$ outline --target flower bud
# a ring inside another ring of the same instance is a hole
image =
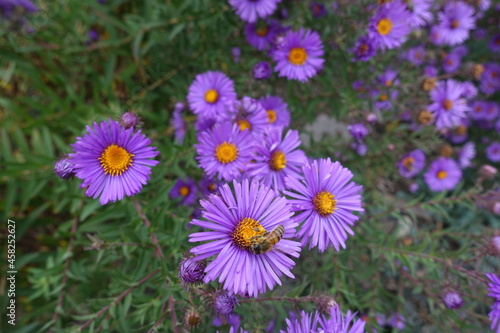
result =
[[[487,179],[492,179],[496,176],[497,172],[497,168],[494,167],[489,165],[482,165],[479,170],[479,174],[482,178]]]
[[[450,145],[446,144],[443,144],[440,148],[439,155],[445,157],[451,157],[453,153],[453,149]]]
[[[482,74],[484,71],[484,66],[481,64],[474,64],[472,68],[472,73],[475,79],[478,80],[480,79]]]
[[[120,119],[120,123],[123,127],[128,128],[137,126],[139,123],[139,118],[137,115],[130,111],[128,111],[122,115]]]
[[[500,256],[500,236],[493,236],[495,237],[491,237],[488,244],[487,243],[488,253],[489,253],[493,256]]]
[[[330,314],[330,309],[333,307],[338,307],[338,305],[332,297],[323,295],[319,296],[316,300],[316,305],[321,312],[328,314]]]
[[[53,171],[54,171],[56,175],[63,179],[68,179],[74,176],[75,175],[73,165],[71,162],[71,159],[67,158],[61,158],[61,159],[57,161],[54,165]]]
[[[433,115],[430,111],[426,110],[421,110],[423,111],[420,111],[417,117],[417,120],[420,124],[425,125],[426,125],[432,122],[434,118],[433,119]]]
[[[214,308],[217,313],[226,315],[227,314],[231,313],[238,304],[238,300],[236,296],[234,294],[230,294],[225,291],[221,290],[215,293],[214,296],[212,304]]]
[[[184,325],[189,329],[193,328],[197,326],[201,323],[201,317],[198,311],[194,308],[190,307],[186,312],[184,316]]]
[[[178,276],[181,281],[181,285],[188,289],[190,285],[201,283],[205,275],[205,268],[207,264],[205,260],[197,260],[193,258],[188,257],[180,262],[179,272]]]
[[[432,90],[436,86],[436,82],[437,82],[436,78],[432,77],[433,78],[425,78],[422,83],[422,88],[424,91],[428,91]]]
[[[446,307],[450,309],[457,309],[461,307],[463,303],[463,299],[462,298],[458,292],[451,288],[446,288],[442,294],[442,300]]]

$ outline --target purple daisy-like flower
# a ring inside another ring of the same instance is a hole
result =
[[[488,104],[488,102],[487,101],[477,100],[476,102],[475,100],[471,107],[470,117],[475,120],[482,120],[486,119],[487,115],[486,112]]]
[[[226,104],[226,114],[220,117],[222,121],[230,121],[238,125],[240,131],[249,131],[254,137],[259,137],[269,125],[268,118],[266,111],[258,100],[245,96],[240,101],[233,101]]]
[[[321,253],[331,245],[339,252],[340,246],[346,248],[345,242],[349,235],[355,234],[350,227],[360,218],[351,212],[356,211],[365,211],[361,206],[361,193],[362,187],[351,181],[353,174],[346,168],[342,167],[339,162],[333,162],[329,159],[313,160],[312,164],[307,163],[302,169],[305,179],[299,179],[288,177],[284,180],[290,191],[283,191],[292,198],[290,202],[293,206],[293,210],[300,212],[296,217],[296,221],[302,221],[298,235],[303,245],[310,243],[309,248],[317,247]]]
[[[459,166],[453,159],[444,157],[439,157],[430,164],[428,171],[424,175],[424,179],[426,183],[433,192],[440,192],[446,190],[452,190],[460,181],[462,177],[462,172]]]
[[[372,18],[371,18],[368,30],[371,37],[375,39],[379,47],[384,50],[385,48],[392,49],[398,47],[404,42],[411,29],[410,25],[408,23],[410,15],[406,5],[400,0],[394,0],[378,7],[378,10]]]
[[[442,42],[448,45],[456,45],[461,43],[468,39],[470,30],[475,29],[475,24],[474,9],[467,4],[461,1],[451,2],[452,1],[446,3],[442,12],[438,13],[439,22],[438,26],[442,37]]]
[[[276,9],[278,4],[282,0],[229,0],[229,4],[233,7],[237,14],[243,20],[251,23],[256,22],[259,17],[264,18],[272,14]]]
[[[72,144],[75,153],[69,155],[72,159],[75,175],[84,181],[80,187],[87,187],[86,195],[95,199],[100,195],[100,203],[103,205],[111,201],[121,200],[125,196],[132,196],[138,193],[148,181],[152,166],[155,166],[159,162],[151,159],[159,154],[155,147],[149,146],[151,142],[141,131],[133,132],[133,128],[126,129],[120,126],[118,122],[110,120],[94,124],[86,127],[88,133],[82,137],[78,137],[76,143]]]
[[[409,61],[417,66],[421,66],[424,62],[425,61],[426,53],[424,46],[423,47],[422,45],[417,47],[409,49],[407,53],[407,57],[408,61]]]
[[[426,158],[424,153],[421,149],[416,149],[402,157],[398,164],[399,173],[406,178],[411,178],[418,174],[418,173],[424,169],[425,165]]]
[[[468,142],[459,150],[458,157],[458,162],[459,166],[463,169],[471,166],[471,160],[475,157],[476,153],[475,145],[474,142]]]
[[[301,150],[297,149],[300,145],[300,141],[298,131],[292,130],[288,130],[283,138],[283,127],[272,127],[267,130],[261,140],[255,145],[255,154],[253,158],[253,163],[250,164],[247,171],[249,177],[259,181],[265,185],[270,187],[279,192],[285,190],[285,177],[300,178],[301,167],[307,160],[305,153]]]
[[[170,198],[174,199],[181,198],[180,204],[186,205],[190,205],[194,203],[196,199],[197,195],[197,189],[194,180],[188,177],[186,180],[178,179],[172,188],[169,193]]]
[[[451,52],[447,54],[443,60],[442,65],[443,71],[446,73],[450,73],[455,71],[460,67],[461,63],[461,57],[458,53]]]
[[[282,126],[284,129],[290,125],[290,118],[291,118],[287,103],[281,98],[276,96],[268,96],[264,97],[260,97],[259,101],[264,109],[266,110],[269,124],[275,127]]]
[[[486,273],[486,275],[489,279],[491,281],[488,285],[488,290],[490,293],[487,295],[493,297],[498,301],[500,301],[500,277],[492,273]]]
[[[490,41],[489,40],[488,46],[490,49],[492,51],[496,53],[500,53],[500,33],[494,35]]]
[[[310,9],[314,18],[319,18],[327,14],[327,12],[326,8],[323,4],[316,2],[312,2],[310,5]]]
[[[491,309],[489,313],[489,318],[491,322],[491,324],[490,329],[496,332],[496,333],[500,333],[500,301],[497,300],[491,307]]]
[[[322,69],[324,61],[322,57],[324,55],[323,46],[319,35],[317,32],[301,28],[299,31],[288,31],[280,45],[272,52],[272,56],[276,63],[275,71],[278,72],[280,77],[284,77],[305,82],[310,78],[314,76]]]
[[[260,80],[267,79],[271,76],[272,72],[271,66],[269,62],[259,62],[254,66],[252,71],[253,73],[253,77],[256,79]]]
[[[432,0],[413,0],[408,2],[409,4],[410,17],[409,21],[412,28],[415,29],[419,28],[429,23],[433,20],[433,15],[431,11],[431,8],[434,1]]]
[[[244,33],[247,40],[251,46],[258,50],[262,51],[268,49],[271,45],[271,43],[274,39],[280,28],[279,24],[274,20],[269,21],[264,21],[257,23],[248,23],[245,27]]]
[[[280,330],[280,333],[300,333],[321,332],[344,333],[363,333],[364,331],[365,322],[361,319],[356,319],[356,313],[351,313],[351,311],[347,311],[345,317],[337,306],[332,306],[330,309],[330,316],[321,315],[317,310],[314,314],[305,313],[307,312],[301,310],[300,319],[294,316],[286,319],[287,326],[286,330]]]
[[[486,104],[485,109],[485,114],[484,119],[488,121],[494,121],[498,116],[500,112],[499,110],[500,108],[498,103],[492,101],[488,101]]]
[[[405,322],[406,320],[402,314],[398,313],[394,313],[387,321],[387,324],[397,330],[403,330],[406,326]]]
[[[203,220],[195,219],[190,223],[211,230],[191,234],[189,242],[208,242],[190,249],[199,259],[203,259],[215,256],[205,269],[205,284],[218,279],[225,290],[235,294],[246,294],[255,297],[259,294],[273,289],[276,284],[281,284],[280,277],[284,274],[294,279],[291,270],[296,263],[288,256],[299,257],[300,243],[288,239],[295,236],[297,223],[291,218],[293,214],[287,200],[283,197],[278,197],[273,190],[257,182],[250,182],[246,179],[241,182],[233,181],[233,189],[227,184],[220,187],[217,195],[210,195],[209,200],[201,200]]]
[[[350,61],[367,61],[376,55],[377,49],[377,41],[373,38],[367,34],[358,38],[353,48],[348,51],[355,56]]]
[[[438,73],[438,71],[436,67],[431,65],[424,67],[424,75],[427,77],[436,77]]]
[[[197,159],[201,168],[203,168],[206,174],[211,177],[217,175],[219,179],[229,181],[236,178],[240,175],[242,170],[245,170],[252,157],[254,141],[249,131],[241,131],[237,125],[233,125],[228,122],[215,125],[213,128],[200,133],[198,137],[199,144],[195,145],[197,152]]]
[[[216,71],[209,71],[198,75],[190,86],[187,98],[190,107],[195,114],[202,115],[206,117],[217,117],[219,113],[224,112],[225,103],[232,100],[236,100],[237,96],[234,89],[234,82],[223,73]]]
[[[461,124],[461,119],[466,118],[469,107],[466,101],[461,97],[463,94],[463,86],[458,82],[450,79],[448,80],[438,82],[437,86],[430,92],[430,96],[434,104],[429,105],[427,109],[432,112],[438,129],[454,127]]]
[[[397,79],[398,73],[398,71],[394,70],[388,69],[382,74],[377,76],[377,83],[383,86],[387,87],[391,87],[394,85],[398,85],[399,83],[399,79]]]
[[[500,162],[500,142],[492,142],[486,149],[486,155],[489,160],[493,162]]]
[[[203,195],[207,196],[211,194],[215,194],[217,190],[217,189],[221,184],[221,182],[220,182],[215,179],[211,177],[204,177],[199,183],[198,185],[200,190]]]
[[[496,92],[496,91],[500,89],[500,64],[494,63],[485,63],[484,66],[484,70],[480,78],[480,89],[483,93],[488,94],[492,94]]]

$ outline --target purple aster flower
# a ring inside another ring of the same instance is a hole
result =
[[[459,166],[453,159],[444,157],[439,157],[430,164],[428,171],[424,175],[424,179],[426,183],[429,187],[431,191],[436,192],[440,192],[446,190],[453,190],[460,181],[462,177],[462,172]]]
[[[497,300],[491,307],[491,311],[489,313],[489,318],[491,322],[491,324],[490,329],[496,332],[496,333],[500,333],[500,301]]]
[[[399,173],[406,178],[411,178],[418,174],[418,173],[424,169],[425,165],[426,158],[424,153],[421,149],[416,149],[402,157],[398,164]]]
[[[450,73],[455,71],[460,67],[461,63],[461,58],[457,53],[451,52],[447,54],[443,60],[442,67],[444,72],[446,73]]]
[[[379,90],[375,89],[372,92],[372,96],[377,98],[377,99],[374,104],[375,108],[379,110],[390,110],[392,107],[392,102],[396,99],[398,95],[398,91],[393,89],[383,92],[379,92]]]
[[[183,105],[182,108],[177,107],[177,105],[173,113],[171,121],[171,125],[174,129],[174,136],[176,141],[178,145],[182,145],[184,140],[185,135],[187,131],[187,124],[182,116]]]
[[[446,289],[443,293],[441,298],[446,307],[450,309],[455,309],[460,308],[463,304],[463,300],[460,294],[456,291],[452,289]]]
[[[327,11],[324,5],[320,3],[316,2],[311,2],[310,7],[313,17],[318,18],[319,18],[327,14]]]
[[[487,284],[489,285],[488,291],[491,292],[487,295],[494,298],[498,301],[500,301],[500,278],[494,274],[492,273],[486,273],[486,275],[490,280],[491,282]]]
[[[451,79],[438,82],[436,87],[430,92],[430,96],[434,104],[429,105],[427,109],[432,113],[436,122],[436,126],[438,129],[454,127],[460,125],[462,118],[466,118],[466,114],[469,110],[469,107],[466,102],[461,96],[463,95],[463,86],[458,82]]]
[[[476,4],[481,11],[485,11],[489,8],[491,4],[491,0],[479,0],[475,1]]]
[[[454,48],[451,52],[456,54],[460,57],[464,57],[465,56],[469,53],[468,47],[467,46],[462,44]]]
[[[482,120],[486,119],[487,115],[486,110],[487,110],[488,102],[486,101],[476,100],[478,101],[474,101],[471,107],[470,117],[475,120]]]
[[[53,170],[56,175],[63,179],[67,179],[72,178],[75,174],[73,165],[70,158],[60,158],[54,165],[54,166]]]
[[[259,98],[259,101],[264,109],[266,110],[269,124],[270,124],[276,127],[281,125],[284,129],[290,125],[290,112],[287,104],[282,98],[275,96],[271,96],[267,95],[269,96]]]
[[[268,49],[271,45],[271,43],[274,39],[278,32],[280,27],[278,23],[274,20],[267,21],[262,21],[258,23],[250,23],[246,24],[244,33],[247,40],[251,46],[258,50],[262,51]]]
[[[194,203],[196,199],[197,195],[197,191],[195,183],[189,176],[186,180],[178,179],[172,188],[169,193],[169,197],[173,199],[181,198],[180,204],[186,205],[190,205]]]
[[[404,42],[406,37],[409,33],[411,28],[408,22],[410,18],[410,13],[408,10],[406,5],[400,0],[394,0],[394,1],[386,3],[378,7],[378,10],[372,18],[371,18],[368,30],[371,37],[375,39],[379,47],[384,50],[385,48],[392,49],[398,47]]]
[[[443,43],[450,45],[456,45],[461,43],[468,39],[470,30],[474,29],[475,27],[474,9],[466,3],[459,1],[453,2],[451,1],[446,3],[442,12],[438,13],[439,23],[439,28]]]
[[[267,79],[271,76],[272,72],[270,63],[268,62],[259,62],[254,66],[253,71],[253,77],[258,80]]]
[[[462,88],[463,92],[462,97],[464,97],[466,99],[471,99],[476,97],[478,93],[478,89],[477,88],[473,83],[469,81],[464,81],[466,82],[462,82]]]
[[[434,1],[432,0],[413,0],[408,2],[409,6],[410,16],[409,20],[410,24],[413,29],[419,28],[429,23],[433,20],[433,15],[431,11],[431,8]]]
[[[95,199],[99,196],[102,206],[110,201],[122,200],[124,196],[132,196],[138,193],[148,180],[151,168],[159,162],[151,159],[159,154],[155,147],[149,146],[151,142],[141,131],[133,132],[133,128],[126,129],[122,127],[116,121],[110,120],[94,124],[86,127],[88,133],[82,137],[78,137],[76,143],[72,144],[75,153],[69,155],[73,163],[76,177],[83,179],[82,188],[87,186],[86,195]]]
[[[126,128],[134,127],[140,124],[140,118],[134,113],[130,111],[129,111],[125,113],[120,117],[120,125]]]
[[[362,123],[358,123],[350,125],[347,128],[353,138],[358,141],[363,140],[368,134],[368,130],[364,124]]]
[[[468,142],[459,150],[458,157],[458,162],[459,166],[463,169],[471,166],[471,160],[475,157],[476,153],[475,145],[474,142]]]
[[[199,115],[196,121],[194,126],[197,133],[200,133],[207,130],[211,129],[218,123],[217,118],[217,116],[210,116],[206,117],[206,116]]]
[[[234,84],[232,80],[227,77],[224,73],[215,71],[209,71],[198,75],[190,86],[187,98],[190,107],[195,114],[202,115],[206,117],[217,117],[219,113],[224,112],[225,103],[229,101],[236,100],[237,95],[234,90]]]
[[[367,34],[359,37],[355,44],[353,48],[349,50],[354,56],[350,61],[367,61],[376,55],[377,49],[377,43],[376,39],[372,38]]]
[[[201,168],[203,168],[206,174],[211,177],[217,175],[219,179],[223,179],[229,181],[238,177],[243,169],[244,171],[247,165],[250,161],[253,150],[254,142],[249,131],[241,131],[237,125],[232,125],[227,122],[215,125],[213,128],[200,133],[198,137],[199,144],[195,145],[197,152],[197,159]]]
[[[485,63],[484,66],[484,70],[480,78],[480,87],[481,91],[487,94],[492,94],[500,88],[500,64],[494,63]]]
[[[424,75],[428,77],[436,77],[438,73],[437,67],[429,65],[424,68]]]
[[[222,121],[230,121],[238,125],[240,131],[248,131],[255,137],[259,137],[269,125],[267,112],[262,106],[258,100],[245,96],[240,100],[232,101],[226,104],[226,114],[220,117]]]
[[[217,189],[221,184],[221,182],[217,181],[217,180],[210,177],[205,176],[199,183],[199,188],[201,192],[204,196],[207,196],[211,194],[215,194],[217,190]]]
[[[500,162],[500,142],[492,142],[486,149],[486,154],[488,159],[493,162]]]
[[[283,127],[271,127],[265,133],[261,140],[256,143],[255,150],[255,154],[253,158],[253,163],[249,165],[248,172],[248,176],[259,181],[264,185],[270,187],[276,191],[280,192],[285,189],[285,177],[300,178],[301,167],[307,161],[305,153],[301,150],[297,149],[300,145],[300,141],[298,131],[292,130],[288,130],[284,138],[283,135]]]
[[[1,16],[8,18],[12,16],[14,13],[14,9],[17,7],[21,7],[25,10],[29,12],[35,12],[39,10],[37,6],[32,2],[28,0],[3,0],[1,1],[0,2],[0,10]]]
[[[301,212],[296,216],[296,221],[302,221],[298,235],[303,245],[310,243],[309,248],[317,247],[321,253],[331,245],[338,251],[340,247],[346,248],[345,242],[348,237],[347,233],[353,235],[351,227],[360,218],[351,212],[356,211],[365,211],[361,206],[361,193],[362,187],[351,181],[353,174],[346,168],[342,167],[339,162],[333,162],[329,159],[313,160],[312,164],[307,163],[302,169],[305,178],[300,180],[296,178],[286,177],[286,186],[292,190],[283,192],[293,198],[289,201],[293,206],[293,210]]]
[[[399,79],[397,79],[398,73],[398,71],[389,69],[388,69],[382,74],[377,76],[377,80],[380,85],[387,87],[391,87],[391,86],[399,84]]]
[[[423,47],[422,45],[417,47],[409,49],[407,53],[407,57],[408,61],[409,61],[417,66],[421,66],[424,63],[426,54],[424,46]]]
[[[316,75],[323,65],[324,59],[320,57],[324,55],[323,45],[317,32],[301,28],[299,31],[289,31],[285,36],[283,41],[272,54],[273,59],[277,63],[274,71],[279,72],[279,76],[306,82],[310,78]]]
[[[487,101],[485,106],[484,119],[488,121],[494,121],[498,116],[500,112],[499,111],[499,104],[495,102],[491,101]]]
[[[210,195],[208,200],[201,200],[203,220],[194,219],[191,223],[210,230],[191,234],[189,242],[209,242],[195,247],[190,250],[201,259],[216,256],[205,269],[205,283],[218,279],[219,283],[223,284],[223,288],[231,293],[238,293],[255,297],[268,289],[272,290],[277,283],[281,285],[280,276],[285,275],[294,278],[291,270],[296,263],[288,256],[299,257],[300,243],[287,239],[295,236],[297,223],[291,218],[293,214],[287,201],[284,197],[277,197],[273,190],[256,182],[250,182],[246,179],[241,182],[233,181],[233,191],[228,184],[220,186],[218,195]],[[270,247],[265,249],[263,241],[267,239]]]
[[[440,26],[436,25],[431,28],[429,36],[429,39],[434,45],[439,46],[440,46],[444,44],[444,33]]]
[[[238,47],[234,47],[231,49],[231,53],[233,57],[233,59],[235,63],[239,63],[241,54],[241,49]]]
[[[201,283],[205,275],[204,270],[207,264],[205,260],[197,260],[194,258],[189,256],[184,258],[180,263],[178,276],[181,281],[181,285],[183,285],[187,290],[192,285],[196,285]]]
[[[280,333],[300,333],[321,332],[344,333],[363,333],[364,331],[365,322],[361,319],[356,319],[354,314],[349,311],[344,316],[336,305],[330,308],[330,316],[321,315],[317,310],[314,314],[305,313],[307,312],[301,310],[300,319],[291,317],[290,319],[286,318],[287,330],[280,330]]]
[[[490,49],[492,51],[496,53],[500,53],[500,33],[499,33],[494,36],[493,37],[488,44],[488,46]]]
[[[240,17],[243,20],[251,23],[256,22],[259,17],[264,18],[272,14],[276,9],[278,4],[282,0],[229,0],[229,3]]]
[[[397,330],[403,330],[405,327],[405,318],[399,313],[395,313],[388,319],[387,323],[389,326],[394,328]]]

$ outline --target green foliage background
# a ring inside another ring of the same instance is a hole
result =
[[[32,332],[73,332],[92,321],[83,331],[123,332],[172,331],[190,305],[202,313],[203,323],[193,332],[213,331],[211,308],[180,286],[176,270],[183,252],[189,251],[187,223],[193,210],[169,199],[168,193],[177,178],[188,176],[200,179],[203,174],[195,160],[195,135],[192,126],[182,147],[175,144],[169,123],[175,102],[183,101],[196,74],[219,69],[233,79],[239,96],[261,97],[269,93],[284,98],[292,112],[292,127],[308,135],[304,128],[320,114],[327,114],[346,124],[362,121],[371,107],[369,100],[360,99],[351,84],[357,80],[370,80],[397,59],[398,51],[389,52],[368,63],[352,63],[347,51],[364,29],[368,17],[362,6],[340,1],[340,10],[321,19],[313,19],[306,1],[287,1],[280,5],[291,13],[286,22],[295,29],[303,26],[319,31],[325,46],[326,68],[306,85],[273,76],[269,81],[255,81],[250,73],[253,66],[268,57],[247,44],[243,34],[244,24],[224,1],[195,0],[161,1],[110,0],[101,5],[96,1],[57,0],[37,2],[41,11],[28,17],[34,31],[32,35],[4,25],[0,39],[0,134],[1,152],[0,183],[2,221],[16,220],[17,322],[15,330],[0,317],[1,331]],[[290,310],[315,310],[314,300],[323,294],[334,298],[344,311],[350,309],[368,315],[368,327],[377,327],[373,314],[400,312],[407,318],[407,331],[480,331],[489,326],[487,314],[491,301],[487,298],[483,272],[498,271],[498,259],[488,255],[473,259],[484,247],[500,220],[476,206],[472,200],[484,190],[474,186],[478,170],[468,170],[461,185],[451,193],[432,194],[424,190],[410,196],[394,165],[403,153],[420,147],[430,156],[437,156],[436,148],[443,140],[432,127],[411,133],[407,124],[396,121],[394,115],[427,98],[415,82],[419,70],[405,65],[401,70],[402,91],[400,100],[367,139],[368,154],[362,158],[350,150],[345,137],[326,137],[304,149],[310,157],[333,157],[340,152],[343,164],[354,172],[356,182],[364,185],[364,214],[344,251],[319,253],[305,249],[293,272],[297,279],[283,278],[284,285],[267,294],[264,300],[244,300],[235,312],[241,315],[242,326],[252,332],[264,329],[273,318],[281,328]],[[86,125],[110,118],[116,119],[127,110],[135,110],[143,120],[143,130],[159,150],[160,165],[154,167],[151,180],[138,196],[103,206],[84,195],[78,180],[62,181],[52,173],[53,162],[71,151],[69,145],[82,135]],[[440,300],[440,291],[449,283],[459,287],[466,302],[461,310],[448,310]],[[471,61],[483,62],[489,58],[485,45],[471,41]],[[8,300],[3,279],[0,286],[0,308],[5,310]],[[87,45],[89,29],[99,31],[99,41]],[[164,256],[159,259],[150,235],[155,234]],[[231,47],[241,47],[240,62],[233,61]],[[385,149],[391,143],[395,150]]]

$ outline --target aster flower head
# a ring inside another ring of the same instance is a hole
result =
[[[279,192],[285,190],[285,178],[287,176],[296,178],[300,177],[301,170],[301,166],[307,161],[305,153],[301,150],[297,149],[300,145],[300,141],[298,131],[294,130],[288,130],[283,138],[283,127],[272,127],[267,130],[260,141],[256,143],[255,150],[255,154],[253,158],[253,163],[249,165],[247,172],[248,176]]]
[[[190,85],[187,100],[191,109],[195,114],[204,116],[205,117],[216,117],[222,112],[224,112],[225,103],[229,101],[236,100],[236,95],[233,81],[224,74],[224,73],[216,71],[210,71],[200,74],[198,74],[192,84]]]
[[[409,24],[410,14],[405,3],[400,0],[394,0],[394,1],[386,3],[380,6],[374,16],[371,18],[368,30],[371,37],[375,39],[378,45],[382,50],[395,48],[401,45],[405,40],[411,29]]]
[[[424,152],[420,149],[416,149],[402,157],[398,164],[399,173],[406,178],[411,178],[418,174],[418,173],[424,169],[426,160]]]
[[[475,24],[474,9],[469,5],[461,1],[450,1],[445,4],[443,11],[438,14],[439,21],[438,28],[442,37],[442,42],[447,45],[456,45],[461,43],[468,39],[470,30],[475,29]]]
[[[463,118],[466,118],[469,107],[464,99],[462,98],[463,94],[463,86],[458,82],[450,79],[448,80],[438,82],[437,86],[430,92],[430,96],[433,102],[434,103],[428,106],[428,110],[432,112],[438,129],[449,128],[460,125]]]
[[[92,127],[86,126],[87,132],[83,137],[78,137],[76,143],[72,144],[75,153],[68,155],[72,160],[76,177],[81,178],[83,182],[80,187],[87,187],[86,195],[95,199],[100,195],[100,203],[103,205],[111,201],[121,200],[125,196],[132,196],[138,193],[148,180],[151,172],[151,167],[156,165],[159,161],[151,160],[159,154],[155,147],[149,146],[151,142],[140,130],[135,132],[133,128],[126,129],[122,127],[116,121],[110,120],[98,123],[94,123]]]
[[[200,284],[203,280],[205,274],[204,270],[207,264],[205,260],[197,260],[191,256],[185,256],[183,260],[180,263],[178,276],[181,281],[181,283],[187,290],[192,285]]]
[[[418,66],[422,65],[425,61],[426,53],[424,46],[421,45],[414,48],[409,49],[406,56],[408,60],[409,61],[415,65]]]
[[[403,330],[406,326],[405,321],[406,323],[406,320],[402,314],[398,313],[395,313],[391,315],[391,317],[387,320],[387,324],[397,330]]]
[[[288,256],[299,257],[300,243],[288,239],[295,236],[297,223],[291,218],[293,214],[287,200],[283,197],[278,197],[273,190],[257,182],[250,182],[246,179],[241,182],[233,181],[233,189],[227,184],[222,185],[216,195],[210,195],[208,200],[201,200],[203,220],[194,219],[191,223],[207,229],[208,231],[194,233],[190,235],[190,242],[208,242],[190,249],[200,259],[216,256],[205,269],[205,283],[218,279],[219,283],[223,284],[223,288],[231,293],[247,295],[254,297],[271,289],[277,284],[281,284],[280,277],[284,274],[294,279],[291,270],[296,263]],[[265,243],[272,247],[264,247]]]
[[[410,17],[409,21],[412,28],[415,29],[422,27],[429,23],[433,20],[433,15],[431,11],[431,8],[434,1],[432,0],[413,0],[408,2],[409,5]]]
[[[215,311],[219,314],[226,315],[232,313],[235,308],[239,303],[237,297],[233,294],[229,293],[226,291],[221,290],[216,292],[213,296],[212,306],[213,306]]]
[[[463,169],[471,166],[471,160],[475,157],[476,153],[475,145],[474,142],[470,141],[465,144],[464,145],[459,151],[458,156],[458,162],[459,166]]]
[[[439,157],[430,164],[428,171],[424,175],[424,179],[426,183],[429,187],[431,191],[435,192],[439,192],[447,190],[453,190],[460,181],[462,177],[462,172],[459,166],[453,159],[444,157]]]
[[[181,179],[177,180],[172,188],[169,193],[169,197],[173,199],[181,198],[180,204],[186,205],[190,205],[194,203],[196,199],[197,195],[197,189],[194,180],[188,177],[185,180]]]
[[[360,36],[356,42],[353,48],[348,51],[353,54],[353,58],[351,58],[351,61],[367,61],[376,55],[377,49],[378,44],[376,39],[371,37],[368,33],[367,35]]]
[[[272,52],[272,56],[276,64],[275,71],[278,72],[280,77],[285,77],[292,80],[298,80],[302,82],[306,82],[310,78],[314,76],[322,69],[324,61],[323,57],[324,53],[323,48],[323,44],[318,33],[314,31],[308,30],[302,28],[297,31],[288,31],[285,36],[281,44]]]
[[[318,18],[319,18],[327,14],[327,12],[326,8],[323,4],[316,2],[311,2],[310,7],[313,17]]]
[[[365,322],[361,319],[356,319],[355,312],[354,314],[348,311],[344,317],[338,306],[332,306],[330,310],[329,316],[321,315],[317,310],[313,315],[301,310],[300,319],[295,316],[291,316],[285,320],[287,325],[286,330],[280,330],[280,333],[309,333],[314,332],[349,333],[363,333],[364,331]]]
[[[349,125],[347,128],[350,134],[354,139],[359,141],[364,139],[368,134],[368,130],[364,124],[362,123],[357,123],[355,124]]]
[[[217,189],[221,184],[221,182],[211,177],[209,177],[205,176],[204,178],[200,180],[199,184],[199,188],[201,192],[204,196],[207,196],[211,194],[215,194],[217,190]]]
[[[494,298],[498,301],[500,301],[500,277],[492,273],[486,273],[486,275],[491,282],[488,283],[488,291],[491,292],[487,295]]]
[[[493,162],[500,162],[500,142],[492,142],[486,149],[486,155],[489,160]]]
[[[290,124],[290,118],[291,118],[287,103],[281,98],[276,96],[271,96],[267,95],[269,96],[259,98],[259,101],[264,109],[265,109],[268,117],[268,123],[275,127],[280,127],[287,128]]]
[[[398,71],[390,69],[388,69],[382,74],[377,76],[377,78],[378,84],[388,88],[393,86],[399,84],[399,79],[397,79],[398,73]]]
[[[229,0],[229,3],[236,12],[239,17],[244,21],[251,23],[256,22],[258,18],[264,18],[272,14],[276,9],[278,4],[282,0]]]
[[[500,89],[500,64],[496,63],[487,63],[483,66],[484,70],[480,76],[480,89],[483,93],[487,94],[491,94],[495,92]]]
[[[71,178],[75,176],[73,165],[71,159],[64,157],[55,162],[53,170],[55,174],[59,177],[63,179],[67,179]]]
[[[269,62],[258,62],[253,68],[253,77],[258,80],[268,79],[271,76],[272,72],[271,66]]]
[[[140,118],[134,113],[130,111],[127,112],[121,115],[120,120],[121,127],[122,126],[126,128],[133,127],[134,127],[140,124]]]
[[[446,288],[442,294],[441,298],[446,307],[450,309],[455,309],[460,308],[463,304],[463,300],[460,294],[455,290],[451,288]]]
[[[351,181],[353,174],[346,168],[342,167],[339,162],[332,162],[329,158],[312,161],[301,168],[305,178],[299,179],[288,177],[284,180],[290,191],[283,191],[289,196],[293,209],[299,213],[296,217],[296,221],[302,221],[300,229],[297,235],[301,240],[303,245],[310,243],[308,248],[317,247],[321,253],[332,245],[338,252],[341,247],[346,248],[345,242],[349,235],[354,235],[351,226],[360,218],[351,212],[357,211],[361,212],[365,210],[361,206],[361,193],[362,187]]]
[[[489,318],[491,322],[491,324],[490,329],[497,333],[500,333],[500,302],[498,299],[491,307],[491,309],[489,313]]]
[[[249,131],[241,131],[238,125],[226,122],[215,125],[213,128],[200,133],[198,137],[199,143],[195,145],[197,152],[197,159],[201,168],[203,168],[206,174],[211,177],[216,176],[220,179],[227,181],[237,178],[241,174],[241,170],[245,170],[247,165],[250,161],[253,150],[254,142]]]
[[[235,124],[237,124],[240,131],[248,131],[255,137],[259,137],[269,125],[268,119],[268,115],[266,111],[258,100],[245,96],[241,100],[231,101],[226,104],[226,113],[220,117],[222,121],[230,121]]]
[[[267,49],[270,47],[272,42],[279,31],[280,27],[278,23],[274,20],[269,20],[265,21],[261,21],[256,23],[247,23],[244,30],[245,36],[250,45],[256,49],[262,51]]]
[[[488,46],[490,49],[492,51],[496,53],[500,53],[500,33],[496,33],[498,34],[494,35],[488,44]]]
[[[461,57],[458,53],[451,52],[447,54],[443,60],[442,67],[444,72],[446,73],[450,73],[455,71],[460,67],[461,63]]]

